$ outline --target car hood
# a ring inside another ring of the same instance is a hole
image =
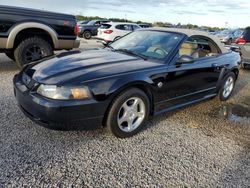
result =
[[[26,70],[25,71],[31,78],[37,82],[47,84],[70,84],[75,82],[80,83],[86,81],[124,73],[146,69],[163,65],[159,63],[141,59],[137,57],[124,54],[119,52],[115,52],[108,49],[102,49],[98,50],[80,51],[75,51],[63,53],[53,58],[34,65]]]

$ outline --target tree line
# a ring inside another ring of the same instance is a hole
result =
[[[174,24],[167,22],[157,22],[151,23],[147,22],[139,21],[134,22],[135,21],[125,19],[117,18],[104,18],[97,16],[89,16],[77,15],[76,17],[78,21],[87,20],[109,20],[115,22],[132,22],[139,24],[148,24],[152,26],[163,27],[173,27],[180,28],[195,29],[199,29],[209,31],[216,31],[225,29],[226,28],[213,27],[205,26],[201,26],[190,24],[185,24],[177,23],[179,24]]]

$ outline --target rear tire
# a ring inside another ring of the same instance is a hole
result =
[[[91,32],[89,31],[84,31],[83,35],[85,39],[90,39],[92,36]]]
[[[7,51],[9,52],[5,52],[6,56],[12,60],[15,61],[14,52],[15,51]]]
[[[142,90],[134,88],[127,90],[114,99],[111,105],[111,107],[107,115],[106,125],[111,133],[117,137],[120,138],[125,138],[130,137],[138,133],[143,127],[148,118],[149,114],[150,104],[149,100],[147,96]]]
[[[31,62],[36,61],[48,56],[53,55],[53,50],[51,46],[48,42],[43,39],[39,37],[32,37],[24,40],[18,45],[14,52],[14,56],[17,63],[20,68],[21,68],[25,65]]]
[[[228,74],[223,81],[222,86],[219,93],[219,98],[221,101],[225,101],[229,99],[231,96],[233,92],[235,85],[236,79],[236,75],[232,72]]]

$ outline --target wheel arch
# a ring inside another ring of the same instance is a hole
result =
[[[134,81],[134,82],[126,84],[122,86],[114,92],[111,98],[112,101],[119,95],[126,90],[133,88],[136,88],[142,90],[148,97],[150,101],[150,105],[152,105],[151,102],[153,102],[153,95],[150,89],[150,85],[146,82],[142,81]]]
[[[239,69],[235,67],[232,69],[231,68],[231,72],[233,72],[236,76],[236,80],[238,78],[239,74]]]
[[[219,92],[220,88],[221,89],[223,82],[227,76],[231,73],[234,73],[236,77],[236,81],[237,80],[239,73],[239,69],[236,67],[231,68],[233,69],[229,69],[226,71],[218,82],[216,88],[217,88],[217,92]]]
[[[126,84],[122,86],[111,94],[110,99],[109,105],[108,106],[105,112],[104,118],[103,121],[103,125],[105,125],[105,121],[106,123],[108,113],[112,105],[114,100],[120,95],[127,90],[134,88],[138,89],[144,92],[148,97],[150,104],[150,115],[153,115],[154,109],[154,101],[153,94],[150,88],[150,84],[144,81],[134,81],[134,82]]]
[[[13,28],[12,29],[9,34],[7,41],[6,48],[8,49],[12,49],[14,47],[17,37],[20,33],[26,31],[24,30],[35,29],[39,29],[45,32],[50,36],[51,40],[53,43],[53,47],[56,48],[58,47],[58,40],[56,32],[50,27],[44,24],[33,22],[26,22],[17,25]]]

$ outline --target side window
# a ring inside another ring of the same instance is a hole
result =
[[[239,37],[241,36],[243,32],[240,30],[236,30],[234,33],[234,37],[238,38]]]
[[[97,26],[100,26],[101,25],[100,21],[99,21],[95,22],[96,27]]]
[[[132,31],[133,30],[132,25],[124,25],[125,30],[124,28],[124,30],[128,31]]]
[[[100,21],[100,24],[104,24],[110,22],[108,21]]]
[[[133,25],[133,30],[141,29],[140,28],[140,27],[136,25]]]
[[[250,28],[248,28],[244,31],[243,35],[243,38],[248,42],[250,42]]]
[[[124,24],[120,24],[122,25],[118,25],[117,24],[116,29],[127,31],[132,31],[132,26],[130,25]]]
[[[215,56],[219,54],[220,52],[220,51],[217,45],[209,39],[205,38],[206,37],[195,36],[193,37],[189,37],[181,46],[179,50],[179,56],[186,55],[192,56],[192,57],[196,59],[201,58]]]

